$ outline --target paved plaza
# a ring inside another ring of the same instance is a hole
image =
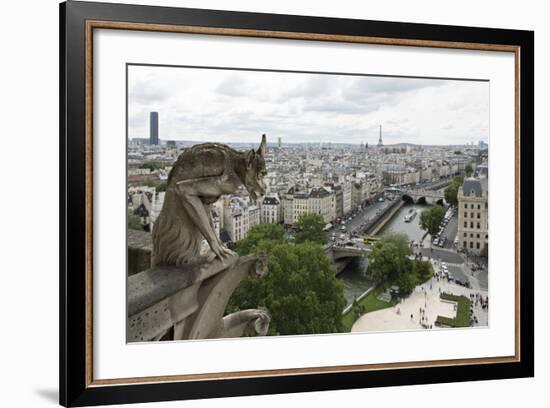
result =
[[[435,326],[435,321],[438,315],[453,318],[457,315],[453,303],[443,301],[439,298],[440,293],[446,292],[456,295],[463,295],[469,298],[471,294],[479,294],[485,298],[489,293],[485,290],[465,287],[449,282],[443,278],[433,278],[424,284],[417,287],[410,296],[393,307],[368,313],[360,317],[352,327],[352,332],[381,331],[423,330],[423,325],[435,330],[440,328]],[[480,304],[474,302],[473,309],[478,321],[477,326],[488,326],[488,311],[482,309]],[[424,309],[424,321],[421,320],[421,309]],[[439,266],[435,263],[434,270],[440,272]]]

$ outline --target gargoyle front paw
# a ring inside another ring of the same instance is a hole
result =
[[[219,259],[222,260],[227,257],[235,255],[235,252],[232,251],[223,245],[217,245],[217,244],[212,246],[212,250]]]

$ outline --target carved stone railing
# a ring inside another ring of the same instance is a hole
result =
[[[151,264],[152,240],[151,233],[143,231],[128,229],[127,232],[127,244],[128,248],[127,255],[127,262],[128,276],[132,275],[150,268]]]
[[[266,311],[257,309],[244,310],[225,316],[223,315],[229,299],[242,280],[249,276],[263,276],[267,271],[267,260],[265,254],[260,253],[241,257],[235,255],[225,258],[223,262],[212,257],[194,265],[179,267],[156,267],[128,276],[128,317],[127,342],[235,337],[246,335],[266,335],[270,319]]]

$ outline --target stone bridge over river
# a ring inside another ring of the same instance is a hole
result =
[[[350,260],[354,258],[358,258],[366,256],[370,253],[371,249],[369,246],[363,245],[357,246],[326,246],[325,251],[332,261],[336,268],[338,274],[343,271],[348,264]]]
[[[441,190],[435,190],[421,189],[419,190],[406,190],[402,192],[402,197],[403,201],[411,203],[424,204],[444,204],[444,192]]]

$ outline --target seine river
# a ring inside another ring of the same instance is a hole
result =
[[[425,209],[429,207],[425,205],[407,204],[400,209],[378,234],[382,236],[393,233],[403,233],[407,235],[410,240],[419,241],[425,233],[419,226],[420,213]],[[364,258],[353,260],[337,277],[344,283],[344,294],[348,305],[352,303],[354,298],[356,298],[372,286],[372,283],[366,275],[365,271],[368,261]],[[411,222],[407,223],[404,221],[404,217],[412,207],[417,210],[417,215]]]
[[[393,233],[403,233],[407,235],[410,240],[418,241],[421,240],[425,232],[420,227],[420,213],[429,206],[413,204],[415,205],[404,205],[396,214],[383,228],[378,235],[382,236]],[[413,220],[408,223],[404,221],[404,216],[413,208],[417,210],[417,214]]]

